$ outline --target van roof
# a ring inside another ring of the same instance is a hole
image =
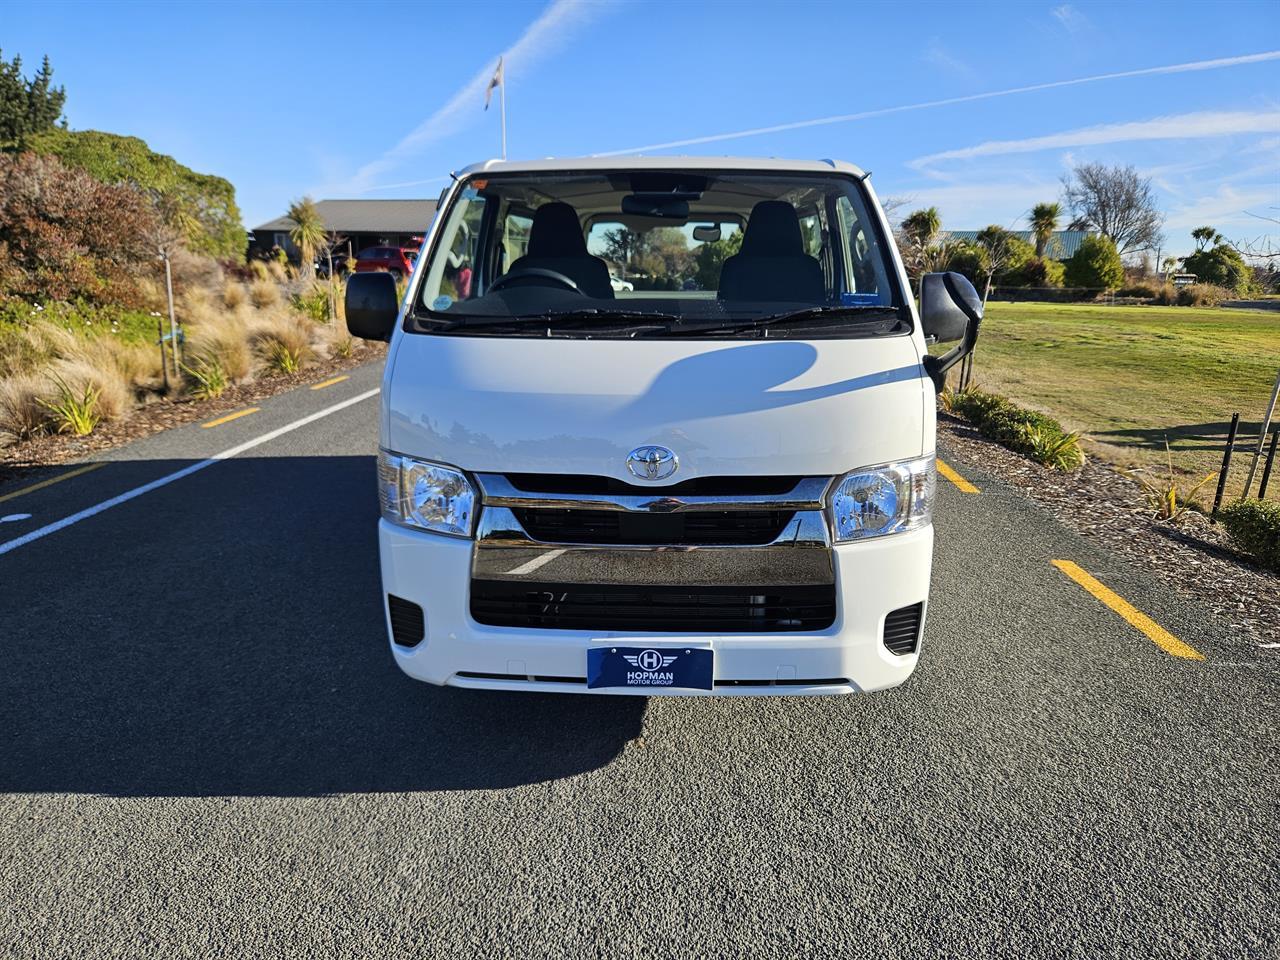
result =
[[[793,172],[816,173],[838,171],[862,178],[869,176],[859,168],[847,162],[832,160],[794,160],[775,158],[723,157],[707,156],[589,156],[520,161],[493,159],[470,165],[457,173],[458,177],[481,173],[515,173],[652,169],[657,170],[734,170],[768,172]]]

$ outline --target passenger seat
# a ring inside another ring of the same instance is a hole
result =
[[[775,302],[781,301],[820,304],[826,300],[826,286],[819,260],[805,254],[799,219],[793,204],[775,200],[758,202],[753,209],[746,227],[740,252],[724,261],[720,278],[718,299]]]

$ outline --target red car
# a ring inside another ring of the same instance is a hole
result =
[[[388,271],[398,278],[407,276],[413,271],[413,264],[419,250],[388,246],[377,246],[364,249],[358,254],[355,272],[367,272]]]

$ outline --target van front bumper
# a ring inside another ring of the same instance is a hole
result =
[[[646,695],[803,695],[863,692],[893,687],[905,681],[917,663],[919,652],[896,655],[882,641],[886,615],[922,603],[921,631],[927,607],[933,540],[932,527],[830,548],[835,576],[836,612],[832,625],[817,631],[733,633],[674,632],[670,633],[502,627],[478,623],[471,617],[469,595],[476,542],[415,531],[381,520],[378,526],[384,593],[417,604],[424,612],[426,638],[412,647],[389,642],[397,664],[411,677],[438,685],[513,690],[584,693],[640,693]],[[714,690],[586,688],[587,649],[621,641],[648,647],[696,644],[714,650]]]

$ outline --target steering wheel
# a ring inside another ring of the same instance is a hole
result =
[[[521,267],[500,277],[489,285],[489,291],[496,291],[511,282],[523,279],[538,278],[551,280],[582,296],[588,296],[573,279],[562,273],[551,269],[534,267]]]

